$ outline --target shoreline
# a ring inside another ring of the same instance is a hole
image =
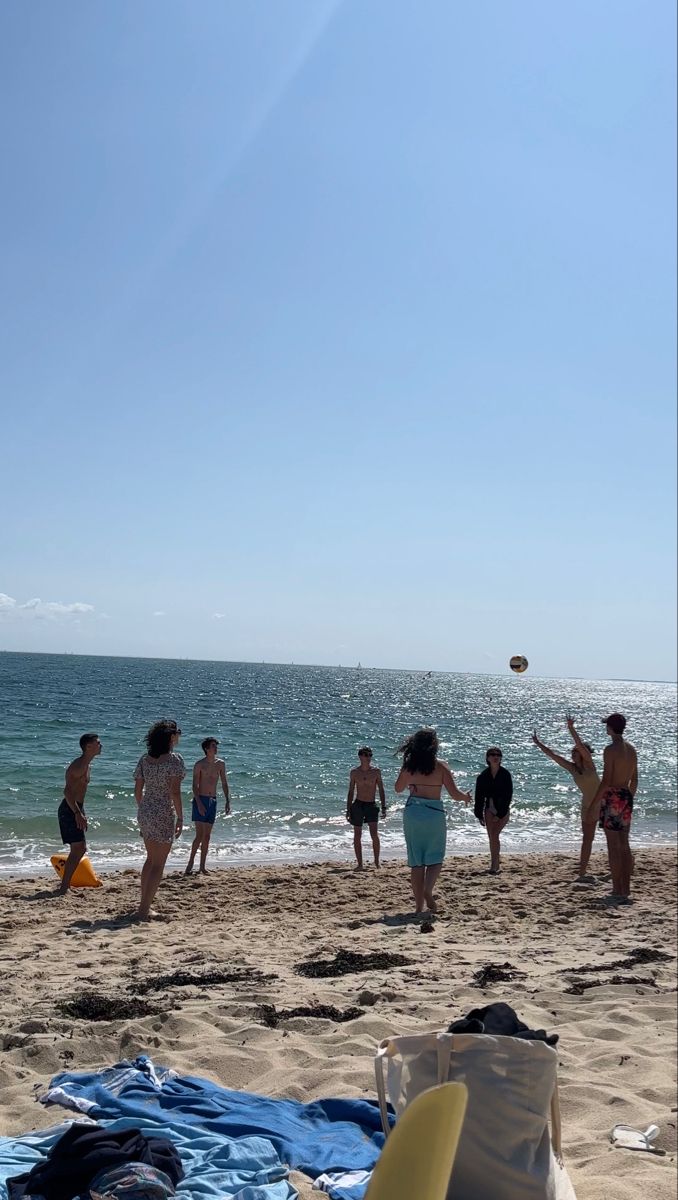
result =
[[[210,873],[216,873],[268,866],[291,867],[355,865],[351,848],[330,856],[325,851],[316,858],[305,853],[299,856],[277,855],[262,851],[261,855],[230,855],[226,862],[218,844],[211,847],[208,861]],[[579,847],[575,843],[564,848],[556,844],[548,850],[540,846],[532,850],[518,849],[514,851],[502,849],[502,861],[529,859],[538,860],[546,857],[577,860]],[[10,882],[29,881],[31,877],[50,878],[56,875],[49,860],[39,865],[27,865],[24,870],[0,865],[0,885]],[[104,879],[131,871],[138,872],[143,864],[144,854],[99,866],[88,850],[87,856],[99,878]],[[632,852],[678,854],[678,839],[664,841],[633,840]],[[466,848],[448,848],[445,860],[461,860],[478,861],[486,859],[490,852],[484,844],[482,848],[471,852]],[[187,837],[181,863],[168,858],[165,875],[183,873],[190,843]],[[397,864],[407,870],[406,853],[396,854],[387,849],[382,855],[382,864]],[[363,856],[366,868],[374,869],[369,836],[363,839]],[[594,845],[594,853],[605,855],[605,843],[598,836]],[[67,853],[66,847],[61,847],[55,854]]]

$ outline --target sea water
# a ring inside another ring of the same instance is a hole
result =
[[[392,791],[399,764],[393,752],[404,737],[424,723],[437,728],[443,756],[462,790],[472,790],[488,745],[499,745],[515,782],[512,817],[503,839],[505,851],[575,850],[580,836],[579,795],[566,774],[536,749],[531,740],[532,730],[559,752],[569,756],[571,741],[564,723],[567,710],[573,713],[582,736],[593,745],[599,769],[606,737],[601,718],[616,710],[628,716],[627,734],[639,753],[640,780],[631,836],[636,845],[669,844],[676,837],[676,686],[668,683],[582,680],[405,671],[358,668],[2,653],[0,659],[0,873],[42,870],[61,845],[56,815],[66,766],[79,752],[78,737],[87,730],[99,733],[104,750],[93,763],[87,801],[89,852],[99,870],[138,863],[144,851],[137,828],[132,776],[149,724],[164,716],[175,718],[184,732],[178,748],[186,761],[183,837],[174,845],[170,862],[184,864],[190,840],[190,773],[204,736],[217,736],[228,769],[233,814],[224,817],[222,796],[212,839],[213,864],[351,858],[353,833],[345,818],[349,770],[357,764],[357,746],[370,744],[386,785],[388,814],[381,830],[384,857],[403,857],[402,812],[405,798]],[[448,801],[448,854],[486,851],[486,835],[468,807]]]

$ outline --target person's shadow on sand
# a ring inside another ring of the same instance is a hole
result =
[[[354,920],[349,923],[348,927],[352,929],[384,924],[389,927],[404,927],[418,923],[422,920],[422,915],[411,912],[406,913],[386,914],[375,917],[367,917]]]
[[[94,933],[106,930],[113,931],[138,925],[139,921],[136,912],[128,912],[115,917],[92,920],[80,919],[70,923],[68,928],[85,933]]]
[[[27,894],[23,893],[9,894],[9,898],[21,902],[28,902],[52,900],[61,900],[64,898],[55,887],[50,889],[42,889],[33,893]],[[74,896],[78,899],[82,899],[82,892],[73,890],[67,895]]]

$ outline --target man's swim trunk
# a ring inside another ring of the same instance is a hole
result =
[[[199,796],[199,798],[204,810],[205,815],[200,814],[195,798],[192,803],[192,821],[206,823],[213,825],[216,819],[217,807],[217,801],[216,797]]]
[[[633,798],[628,788],[607,788],[602,797],[599,819],[599,827],[605,830],[616,832],[628,832],[631,823],[633,807]]]
[[[355,827],[361,827],[366,823],[370,824],[378,822],[379,814],[378,804],[374,803],[364,803],[357,801],[352,804],[350,812],[350,823]]]
[[[65,799],[61,803],[58,810],[58,818],[61,837],[64,844],[83,843],[86,841],[85,831],[78,828],[74,812]]]

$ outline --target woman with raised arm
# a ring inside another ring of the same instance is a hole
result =
[[[596,830],[600,807],[596,800],[600,780],[592,757],[593,753],[591,746],[587,743],[583,742],[575,727],[573,719],[568,715],[566,719],[569,731],[575,743],[569,760],[545,745],[534,730],[533,742],[545,755],[570,774],[581,794],[581,812],[582,840],[579,867],[579,882],[585,880]]]
[[[471,795],[460,791],[448,766],[437,758],[439,745],[436,730],[423,728],[404,741],[396,753],[403,756],[403,764],[395,784],[395,792],[401,793],[408,789],[410,793],[404,809],[403,822],[408,861],[411,872],[411,884],[417,914],[427,909],[434,914],[437,910],[433,889],[441,871],[446,849],[446,818],[442,797],[443,786],[452,798],[468,805]]]
[[[183,822],[181,792],[181,782],[186,772],[182,756],[174,750],[182,733],[175,721],[161,720],[152,725],[146,736],[147,753],[140,758],[134,772],[138,821],[147,854],[141,873],[141,898],[137,915],[140,920],[149,920],[156,915],[151,906],[164,872],[164,867],[174,840],[180,836]]]

